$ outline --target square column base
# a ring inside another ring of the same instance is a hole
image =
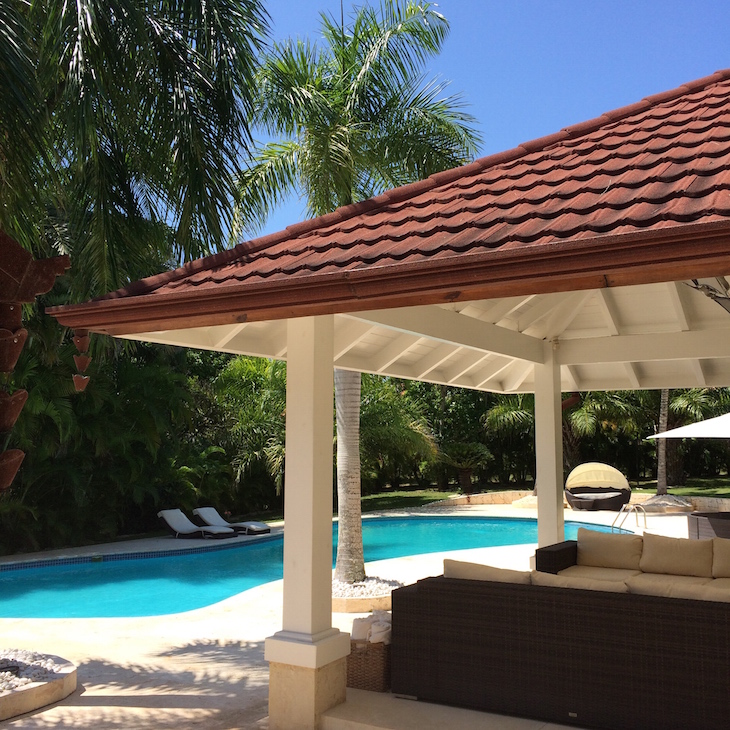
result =
[[[345,702],[347,677],[346,656],[321,667],[315,668],[297,666],[270,661],[269,696],[269,730],[317,730],[322,714],[334,706]]]

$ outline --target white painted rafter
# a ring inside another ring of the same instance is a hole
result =
[[[381,373],[403,356],[414,345],[419,342],[422,338],[416,335],[408,334],[400,334],[370,359],[370,367],[374,372]]]
[[[426,377],[429,373],[438,368],[451,358],[455,356],[463,349],[446,343],[436,346],[430,353],[419,360],[412,365],[411,370],[415,379]]]
[[[376,328],[373,325],[355,320],[349,319],[337,318],[334,340],[334,352],[333,354],[335,361],[344,355],[357,345],[371,332]]]
[[[438,341],[466,347],[484,352],[492,352],[530,362],[541,362],[543,355],[541,341],[531,337],[437,307],[424,306],[389,310],[376,310],[348,316],[407,333],[420,335]]]

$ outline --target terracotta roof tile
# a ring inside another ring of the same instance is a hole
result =
[[[314,276],[341,275],[348,271],[370,276],[384,292],[390,285],[382,272],[399,275],[427,264],[458,265],[465,253],[474,261],[560,242],[615,241],[617,236],[639,236],[689,224],[730,224],[730,71],[723,71],[523,145],[342,209],[319,219],[304,222],[170,272],[134,284],[105,298],[109,300],[133,296],[265,285],[293,287],[304,285]]]

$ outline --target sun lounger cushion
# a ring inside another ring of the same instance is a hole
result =
[[[628,593],[628,589],[625,581],[617,581],[568,576],[560,574],[559,575],[537,571],[533,571],[531,575],[531,581],[533,585],[549,586],[554,587],[604,591],[620,593]]]
[[[713,540],[690,540],[683,538],[674,538],[646,533],[642,536],[644,545],[641,557],[640,568],[644,573],[654,573],[684,576],[695,576],[711,578],[713,574]]]
[[[444,577],[497,582],[530,584],[530,572],[498,568],[482,564],[444,559]]]
[[[631,570],[641,570],[640,565],[643,541],[641,536],[636,535],[609,533],[604,533],[579,527],[577,539],[577,564],[598,567]]]

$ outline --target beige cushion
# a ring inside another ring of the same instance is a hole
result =
[[[460,561],[449,559],[444,559],[444,577],[451,578],[511,583],[530,584],[530,572],[498,568],[486,565]]]
[[[702,599],[707,600],[711,600],[723,602],[730,602],[730,578],[717,578],[708,582],[704,588]]]
[[[561,574],[557,575],[538,571],[533,571],[531,575],[532,584],[536,585],[566,588],[602,591],[624,593],[629,592],[626,584],[622,581],[599,580],[582,577],[574,577]]]
[[[646,573],[654,573],[684,576],[698,576],[710,578],[713,574],[713,540],[693,540],[682,538],[674,538],[646,533],[643,535],[644,545],[639,568]]]
[[[702,592],[698,590],[711,583],[713,579],[695,576],[648,573],[642,573],[627,579],[626,584],[630,592],[638,594],[682,598],[699,598]]]
[[[730,539],[720,538],[713,538],[713,567],[712,574],[714,578],[730,578]]]
[[[619,581],[623,582],[632,576],[640,574],[640,570],[632,570],[612,568],[607,568],[579,565],[573,565],[559,572],[559,575],[571,577],[587,578],[593,580]]]
[[[599,532],[580,527],[578,531],[577,542],[577,564],[599,567],[633,570],[640,570],[640,561],[642,554],[642,537],[637,535]]]

